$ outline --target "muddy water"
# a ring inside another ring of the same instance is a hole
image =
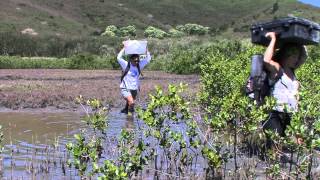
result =
[[[0,112],[0,123],[3,128],[4,138],[3,168],[2,166],[3,172],[2,179],[79,179],[77,176],[75,171],[66,167],[65,163],[67,159],[66,154],[65,144],[73,139],[73,135],[80,132],[81,129],[86,128],[86,126],[81,120],[81,113],[65,112]],[[121,128],[125,127],[129,128],[133,128],[133,121],[127,120],[125,116],[118,113],[118,109],[109,114],[109,133],[115,135],[119,133]]]

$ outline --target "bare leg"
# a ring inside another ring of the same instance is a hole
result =
[[[123,113],[129,114],[128,113],[128,112],[133,113],[134,111],[134,102],[136,98],[137,94],[137,90],[130,90],[130,94],[132,94],[126,97],[123,98],[126,100],[126,104],[125,108],[120,111]]]
[[[132,113],[133,111],[134,113],[134,100],[133,96],[129,96],[125,99],[127,99],[128,107],[128,111]]]

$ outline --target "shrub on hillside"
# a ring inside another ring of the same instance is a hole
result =
[[[182,31],[177,30],[172,28],[172,29],[169,30],[169,36],[172,37],[181,37],[185,35],[186,34]]]
[[[177,25],[175,29],[182,32],[186,32],[186,30],[184,26],[185,25]]]
[[[104,36],[111,37],[126,37],[131,36],[135,37],[136,35],[136,27],[133,25],[131,25],[119,28],[113,25],[110,25],[106,27],[105,32],[104,32],[100,35]]]
[[[206,27],[201,25],[189,23],[184,25],[179,25],[175,28],[178,30],[184,32],[189,35],[204,35],[209,33],[209,27]]]
[[[118,28],[117,27],[113,25],[110,25],[106,27],[105,32],[104,31],[101,35],[103,36],[114,37],[118,34]]]
[[[119,29],[119,36],[124,37],[128,36],[132,36],[135,37],[136,35],[136,27],[133,25],[128,25],[130,26],[122,27]]]
[[[164,31],[160,29],[156,28],[152,26],[150,26],[144,31],[144,35],[147,37],[157,38],[162,39],[167,36],[167,33]]]

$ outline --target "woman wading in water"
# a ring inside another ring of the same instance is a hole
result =
[[[134,102],[137,96],[139,89],[140,89],[139,78],[141,74],[141,70],[150,62],[151,58],[151,56],[148,50],[146,52],[146,57],[142,59],[140,59],[140,55],[138,54],[130,54],[129,57],[129,62],[123,59],[125,49],[122,49],[119,53],[117,57],[117,60],[121,67],[123,73],[121,77],[121,82],[120,86],[122,97],[126,100],[126,104],[125,108],[121,110],[121,113],[130,114],[134,112]]]

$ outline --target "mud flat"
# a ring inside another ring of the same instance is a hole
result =
[[[81,95],[86,98],[97,98],[108,104],[112,107],[119,107],[124,103],[120,94],[119,87],[121,71],[119,70],[72,70],[50,69],[0,69],[0,111],[8,111],[12,110],[27,111],[32,111],[36,109],[40,109],[48,111],[59,111],[63,110],[70,111],[75,111],[79,110],[79,106],[74,101],[76,96]],[[199,90],[199,76],[195,75],[176,75],[162,72],[148,71],[143,71],[143,75],[141,78],[141,91],[138,100],[138,104],[144,103],[147,98],[149,93],[151,93],[156,85],[165,88],[170,84],[175,84],[184,83],[189,84],[189,93],[194,94]]]

